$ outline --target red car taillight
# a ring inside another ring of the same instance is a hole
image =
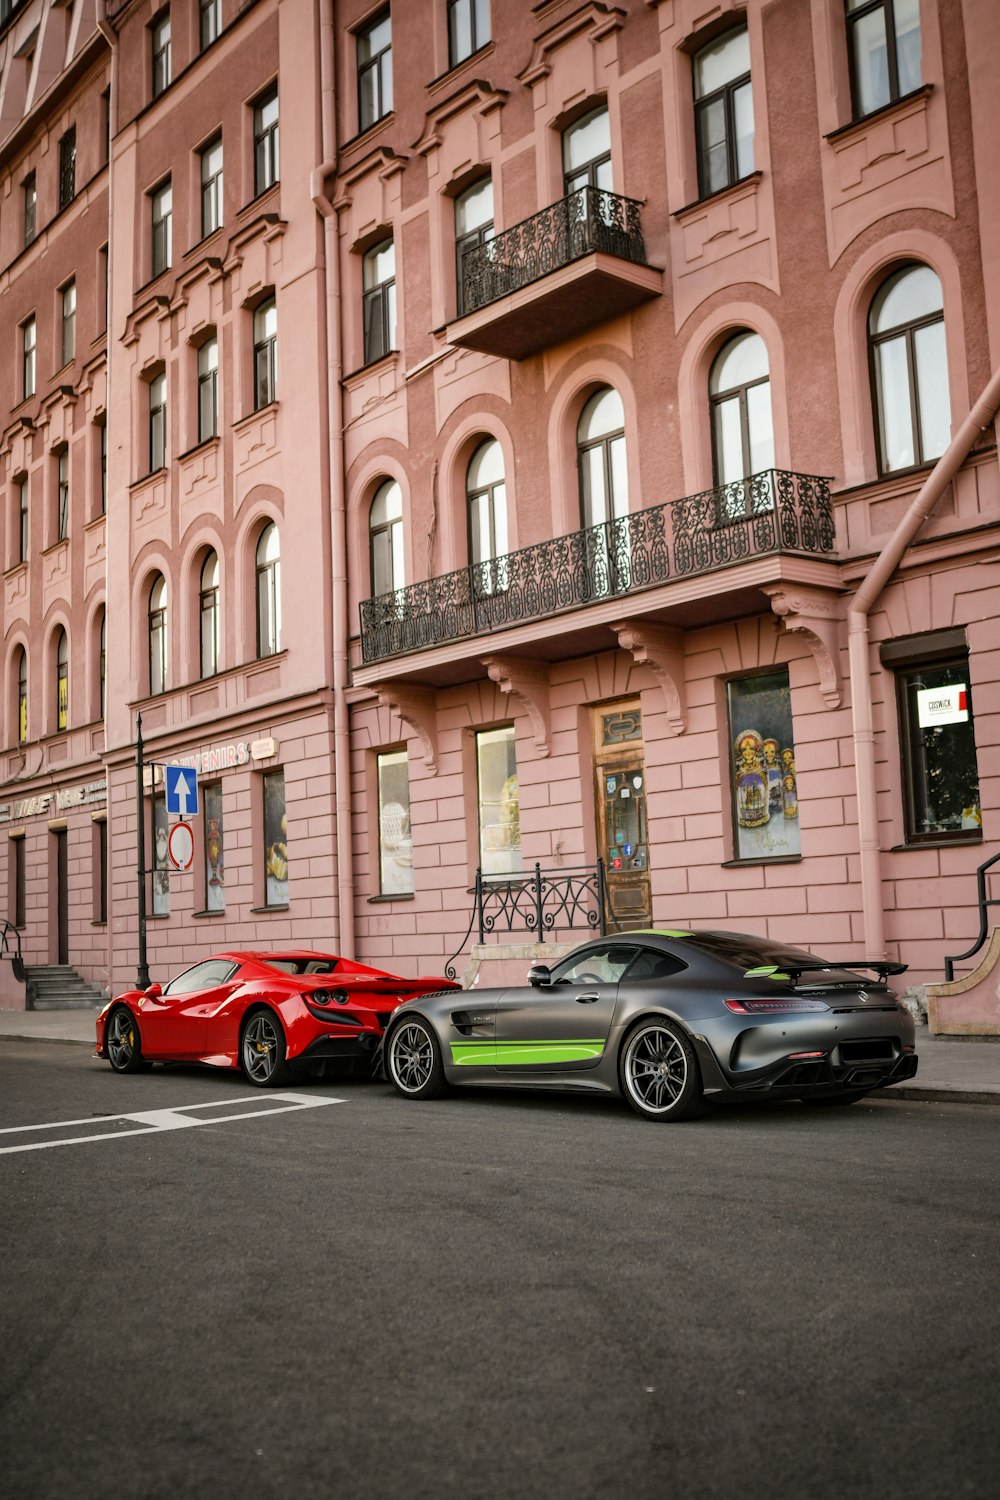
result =
[[[765,998],[726,999],[724,1003],[727,1009],[736,1014],[769,1014],[785,1012],[823,1012],[829,1010],[829,1006],[821,1001],[790,997]]]

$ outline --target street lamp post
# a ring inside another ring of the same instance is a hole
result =
[[[141,712],[136,717],[137,833],[138,926],[138,955],[137,986],[138,990],[145,990],[150,982],[147,960],[147,939],[146,928],[147,922],[146,901],[144,777],[143,742],[141,727]]]

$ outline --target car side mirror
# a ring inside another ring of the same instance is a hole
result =
[[[529,984],[535,987],[545,987],[551,985],[551,972],[548,966],[542,963],[538,963],[530,966],[527,977]]]
[[[144,991],[145,996],[149,998],[158,998],[162,993],[162,988],[159,982],[152,982]]]

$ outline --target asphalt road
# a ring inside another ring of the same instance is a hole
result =
[[[0,1331],[0,1485],[7,1500],[350,1497],[743,1497],[754,1500],[994,1496],[1000,1459],[998,1111],[981,1107],[884,1100],[829,1112],[788,1104],[727,1110],[705,1121],[657,1127],[610,1100],[474,1093],[418,1106],[399,1099],[384,1085],[311,1083],[275,1100],[232,1075],[174,1067],[123,1079],[78,1048],[7,1042],[0,1051],[0,1241],[4,1279]]]

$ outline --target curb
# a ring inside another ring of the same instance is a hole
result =
[[[959,1085],[928,1085],[921,1087],[899,1085],[881,1092],[883,1098],[893,1097],[914,1101],[952,1103],[967,1103],[979,1105],[995,1106],[1000,1105],[1000,1088],[975,1089]]]

